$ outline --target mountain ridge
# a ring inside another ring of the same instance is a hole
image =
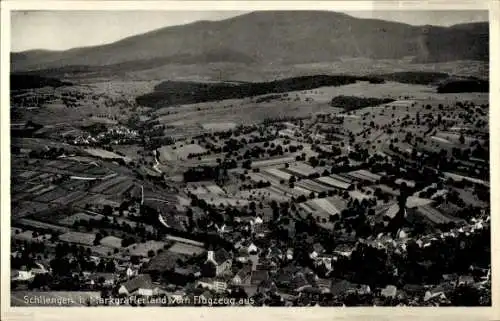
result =
[[[231,62],[286,64],[332,61],[344,57],[365,57],[375,59],[399,59],[413,56],[416,62],[442,62],[458,60],[488,60],[489,38],[488,22],[480,23],[460,24],[448,27],[432,26],[415,26],[398,22],[391,22],[382,20],[354,18],[346,14],[327,11],[257,11],[218,21],[197,21],[192,23],[162,28],[138,35],[134,35],[109,44],[71,49],[63,51],[35,50],[11,53],[11,67],[14,72],[78,66],[98,67],[123,64],[133,67],[134,62],[140,64],[146,61],[157,61],[159,65],[166,63],[192,64],[224,61]],[[149,64],[147,68],[154,68],[156,64]],[[180,61],[178,57],[190,57]]]

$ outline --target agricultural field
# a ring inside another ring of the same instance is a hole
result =
[[[144,151],[142,150],[144,149],[137,145],[118,145],[113,147],[114,151],[115,151],[124,155],[128,158],[132,160],[136,160],[141,159],[141,157],[138,153]]]
[[[348,192],[350,197],[353,199],[357,199],[357,200],[361,201],[365,199],[369,200],[369,199],[373,198],[371,196],[367,194],[357,190],[353,190]]]
[[[252,162],[252,168],[268,167],[269,166],[283,165],[283,164],[295,162],[295,158],[293,157],[283,157],[281,158],[269,159],[265,160],[261,160]]]
[[[263,171],[263,172],[268,173],[278,178],[279,179],[283,179],[287,181],[294,175],[289,174],[276,168],[268,168]]]
[[[358,170],[356,171],[355,171],[347,173],[347,176],[351,177],[354,179],[364,180],[374,183],[380,180],[381,176],[377,174],[375,174],[365,170]]]
[[[479,207],[483,207],[487,206],[486,202],[480,200],[477,196],[472,189],[453,189],[459,193],[459,197],[465,202],[465,204]]]
[[[106,180],[93,187],[90,191],[94,193],[97,193],[108,194],[108,191],[113,189],[118,188],[123,184],[127,185],[128,184],[133,184],[133,181],[129,178],[125,176],[116,176],[116,177]]]
[[[77,232],[72,231],[59,235],[59,240],[64,242],[73,243],[90,246],[92,246],[96,237],[96,234]]]
[[[207,150],[197,144],[189,144],[185,145],[181,143],[178,143],[174,146],[164,146],[159,149],[159,156],[160,162],[165,163],[171,161],[180,160],[184,160],[188,159],[188,155],[205,153]]]
[[[122,239],[114,236],[106,236],[100,240],[100,244],[103,246],[110,248],[121,248],[122,246]]]
[[[204,248],[192,245],[179,242],[175,242],[169,249],[168,247],[168,252],[174,253],[176,254],[191,255],[193,256],[198,255],[206,251],[205,250]]]
[[[274,200],[281,202],[286,201],[289,199],[282,191],[275,191],[272,186],[267,188],[255,189],[243,191],[238,192],[235,197],[244,199],[253,200],[265,199]]]
[[[22,218],[23,219],[16,220],[16,222],[12,225],[17,226],[17,223],[18,224],[22,226],[25,226],[29,228],[38,229],[57,232],[64,233],[66,233],[70,231],[70,229],[65,227],[48,223],[38,221],[30,219]]]
[[[237,124],[236,124],[232,122],[227,122],[223,123],[206,123],[202,124],[203,129],[207,130],[216,131],[224,131],[231,130],[236,128]]]
[[[158,250],[159,250],[164,248],[167,243],[160,241],[148,241],[144,243],[139,243],[133,244],[125,248],[125,252],[129,255],[131,256],[148,257],[148,252],[153,250],[155,254]]]
[[[316,180],[323,184],[337,188],[343,189],[347,189],[351,184],[348,183],[334,178],[330,176],[324,176],[317,179]]]
[[[312,204],[314,204],[315,207],[319,207],[322,210],[326,212],[331,215],[333,215],[340,214],[341,210],[340,210],[333,204],[327,199],[325,198],[321,199],[316,199],[309,202]]]
[[[432,203],[433,201],[429,199],[412,196],[411,196],[407,198],[406,206],[409,208],[419,207],[428,205]]]
[[[83,191],[76,191],[68,193],[64,196],[56,199],[51,202],[56,203],[62,205],[71,204],[79,201],[84,199],[87,195],[87,193]]]
[[[73,226],[73,224],[77,221],[84,220],[88,221],[92,219],[96,219],[97,220],[101,219],[104,215],[93,215],[80,212],[64,218],[57,222],[61,225],[68,226]]]
[[[102,149],[96,148],[88,148],[84,150],[90,155],[100,158],[109,159],[122,159],[128,163],[131,159],[127,157],[124,157],[113,152]]]
[[[296,183],[296,186],[301,187],[309,191],[317,193],[326,192],[330,190],[332,190],[332,188],[326,185],[321,184],[309,179],[305,179],[300,181]]]
[[[210,193],[218,195],[226,195],[225,191],[217,185],[214,184],[206,186],[207,191]]]
[[[450,178],[453,180],[457,181],[466,180],[475,183],[487,186],[491,185],[487,182],[483,180],[470,177],[457,174],[453,173],[445,172],[443,173],[446,178]]]
[[[216,195],[222,196],[227,194],[226,193],[222,188],[217,185],[213,184],[210,184],[209,182],[204,184],[199,183],[195,184],[189,184],[185,189],[187,193],[191,193],[195,195],[201,195],[205,194]]]
[[[249,201],[245,199],[232,198],[228,197],[222,197],[217,195],[203,194],[199,195],[199,199],[202,199],[209,204],[213,205],[218,206],[222,204],[225,206],[244,207],[242,206],[248,205]]]
[[[11,210],[11,217],[15,219],[24,217],[35,213],[40,212],[47,210],[51,208],[50,204],[30,201],[21,201],[17,203],[15,207],[13,206]]]
[[[15,239],[16,240],[32,242],[45,242],[51,239],[51,234],[42,234],[40,235],[35,232],[31,230],[25,230],[18,228],[11,228],[11,237]]]
[[[74,297],[73,289],[98,291],[111,296],[131,278],[129,273],[150,275],[155,294],[192,296],[192,286],[210,274],[205,263],[212,253],[217,262],[230,260],[230,268],[218,275],[230,283],[252,261],[251,286],[243,290],[259,305],[331,305],[340,306],[489,305],[491,284],[489,194],[489,91],[486,23],[462,23],[448,28],[416,26],[351,17],[336,13],[313,13],[252,13],[223,22],[200,22],[149,33],[141,43],[139,35],[102,46],[99,50],[75,49],[68,53],[34,52],[12,53],[11,83],[10,133],[11,151],[11,270],[17,272],[41,262],[51,269],[47,275],[25,282],[11,281],[12,290],[35,289],[47,298]],[[243,29],[239,19],[258,23],[257,33],[243,39],[256,37],[263,43],[231,43]],[[179,30],[200,36],[199,24],[209,31],[205,51],[194,41],[176,41]],[[194,289],[195,295],[220,298],[231,294],[231,288],[220,291],[221,282],[212,282],[215,289]],[[309,39],[311,31],[336,29],[335,33],[332,44]],[[465,288],[449,282],[443,273],[470,280]],[[17,305],[34,292],[13,291],[11,301]],[[429,53],[412,48],[425,32]],[[98,278],[109,275],[115,279],[109,292]],[[280,287],[271,297],[266,288],[268,283]],[[392,56],[396,59],[372,59],[356,57],[363,56]],[[422,287],[422,293],[415,294],[407,284]],[[443,40],[447,36],[456,40],[455,47]],[[374,291],[368,295],[360,294],[368,285]],[[434,296],[435,290],[445,289],[445,295]],[[261,34],[280,40],[268,42]],[[216,28],[219,23],[236,28]],[[348,44],[347,48],[335,48],[335,44]],[[423,60],[452,62],[418,63]],[[160,51],[151,48],[164,44]]]
[[[319,174],[316,169],[309,165],[304,163],[295,163],[297,164],[293,164],[284,170],[286,171],[293,174],[294,175],[298,175],[304,177],[317,173]]]
[[[440,212],[434,208],[430,206],[424,205],[425,206],[421,206],[417,207],[416,211],[421,215],[435,224],[443,224],[448,223],[453,221],[455,222],[459,222],[460,220],[445,215]]]

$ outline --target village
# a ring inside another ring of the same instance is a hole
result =
[[[175,112],[170,124],[160,112],[145,118],[130,114],[131,121],[89,127],[36,129],[30,137],[13,137],[12,157],[11,304],[28,305],[25,296],[74,297],[73,305],[159,305],[356,306],[411,306],[488,305],[491,300],[488,103],[451,99],[446,101],[413,99],[407,95],[374,106],[349,108],[335,106],[335,98],[325,110],[307,115],[279,116],[248,124],[210,122],[185,126],[173,135],[165,135],[175,126]],[[283,96],[263,99],[267,105]],[[314,103],[312,98],[302,100],[306,104]]]

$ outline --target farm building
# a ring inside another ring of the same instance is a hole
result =
[[[181,254],[165,251],[164,251],[159,254],[151,259],[143,270],[147,273],[153,274],[175,269],[177,262],[185,260],[187,256]]]
[[[151,278],[148,274],[143,274],[129,280],[121,285],[118,291],[119,294],[130,295],[136,294],[144,296],[153,296],[153,287],[152,283]]]
[[[394,219],[398,213],[400,209],[398,204],[394,204],[390,206],[385,211],[384,215],[389,218],[392,219]]]
[[[207,254],[207,259],[204,265],[213,266],[216,275],[218,276],[222,275],[231,268],[232,262],[230,253],[223,249],[216,250],[218,251],[209,250]]]
[[[411,187],[411,188],[415,187],[415,181],[411,180],[407,180],[403,179],[399,178],[401,179],[396,179],[395,182],[397,185],[403,185],[401,184],[405,183],[407,187]]]

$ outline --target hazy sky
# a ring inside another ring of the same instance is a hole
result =
[[[246,13],[242,11],[88,11],[24,11],[12,12],[11,21],[11,49],[16,52],[33,49],[65,50],[70,48],[106,44],[133,35],[139,34],[163,27],[188,23],[199,20],[219,20]],[[488,21],[488,11],[351,11],[344,13],[363,18],[372,18],[396,21],[416,25],[427,25],[425,24],[448,26],[452,24],[482,21]]]

